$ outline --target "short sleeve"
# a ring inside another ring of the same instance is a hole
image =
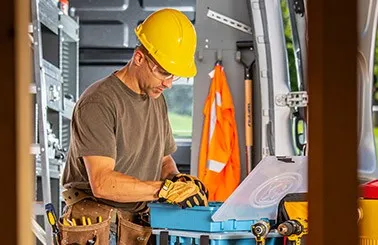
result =
[[[76,108],[75,109],[72,121],[72,140],[71,144],[74,144],[79,157],[86,156],[106,156],[116,159],[116,148],[115,125],[115,113],[109,105],[98,103],[87,103]]]

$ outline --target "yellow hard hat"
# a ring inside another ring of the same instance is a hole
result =
[[[196,47],[196,32],[190,20],[181,12],[174,9],[165,8],[153,13],[144,20],[135,30],[136,35],[140,42],[147,50],[154,59],[158,62],[160,66],[168,72],[176,76],[185,77],[192,77],[196,75],[197,71],[194,58]]]

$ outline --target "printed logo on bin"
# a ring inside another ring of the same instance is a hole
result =
[[[301,185],[303,180],[301,175],[297,173],[293,172],[289,172],[274,177],[266,181],[256,188],[252,193],[249,198],[249,204],[256,208],[265,208],[269,207],[273,205],[277,205],[282,198],[287,194],[291,192],[295,192]]]

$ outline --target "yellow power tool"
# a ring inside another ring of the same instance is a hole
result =
[[[270,223],[264,220],[261,220],[251,226],[251,231],[255,237],[256,245],[265,245],[265,239],[268,234],[270,230]]]
[[[298,218],[299,219],[294,219],[288,220],[282,223],[278,226],[278,231],[282,236],[286,236],[291,243],[292,244],[299,245],[301,244],[301,240],[304,235],[308,234],[308,221],[304,219]]]

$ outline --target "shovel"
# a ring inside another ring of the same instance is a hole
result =
[[[236,58],[244,67],[245,104],[245,130],[246,152],[246,168],[247,176],[251,172],[252,168],[253,141],[253,119],[252,117],[253,109],[252,100],[253,102],[252,95],[253,84],[252,79],[252,67],[255,62],[255,56],[254,49],[252,41],[236,41],[237,53]]]

